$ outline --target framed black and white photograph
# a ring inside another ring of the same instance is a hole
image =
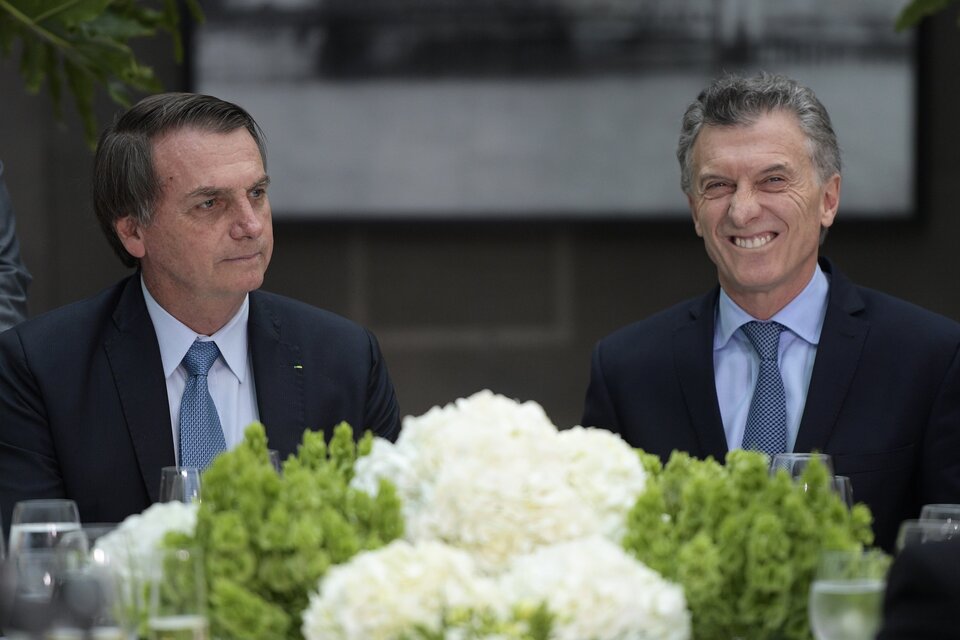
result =
[[[271,199],[277,219],[687,219],[674,151],[682,112],[708,80],[725,71],[784,73],[813,88],[830,112],[844,153],[843,210],[845,218],[907,218],[915,214],[915,37],[892,29],[901,1],[839,2],[835,0],[209,0],[203,3],[208,19],[192,33],[192,89],[234,101],[249,109],[268,133]]]

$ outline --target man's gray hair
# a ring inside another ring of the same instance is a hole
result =
[[[677,157],[681,167],[681,185],[684,193],[691,196],[692,166],[692,149],[703,126],[745,126],[753,123],[761,116],[778,110],[793,113],[807,139],[812,161],[817,170],[821,183],[825,183],[830,177],[841,172],[841,154],[828,113],[812,90],[785,76],[762,73],[751,77],[726,75],[716,80],[699,94],[696,100],[689,105],[683,117],[677,152]]]

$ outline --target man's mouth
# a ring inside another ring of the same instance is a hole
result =
[[[764,246],[775,238],[778,235],[774,233],[765,233],[759,235],[748,237],[733,236],[732,241],[737,247],[747,249],[756,249]]]

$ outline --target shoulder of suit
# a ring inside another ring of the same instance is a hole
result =
[[[262,290],[257,290],[250,293],[251,320],[262,313],[270,317],[273,321],[295,326],[301,325],[309,327],[313,330],[337,330],[351,332],[360,332],[365,330],[360,324],[333,312],[312,305],[296,299]]]
[[[716,297],[717,292],[713,291],[704,295],[689,299],[657,312],[647,318],[634,322],[615,331],[600,340],[599,345],[605,348],[635,345],[639,342],[661,343],[669,339],[677,329],[701,318],[711,299]]]

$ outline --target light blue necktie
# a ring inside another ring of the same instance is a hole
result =
[[[741,327],[753,345],[760,357],[760,365],[754,394],[748,416],[742,444],[742,448],[762,451],[771,456],[786,451],[787,434],[785,393],[778,363],[779,337],[785,326],[775,322],[763,322],[751,321]]]
[[[189,375],[181,402],[179,439],[180,453],[180,466],[204,469],[216,455],[224,451],[226,447],[219,417],[208,388],[207,373],[220,353],[214,341],[198,341],[192,344],[182,362]]]

